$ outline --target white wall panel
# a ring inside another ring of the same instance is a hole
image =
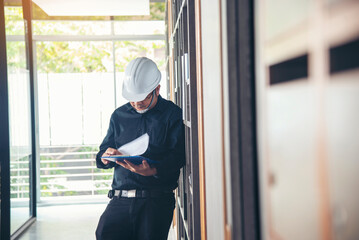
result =
[[[202,30],[202,60],[203,82],[203,105],[204,127],[205,173],[206,194],[207,236],[209,240],[214,240],[223,239],[224,235],[224,222],[223,173],[222,175],[223,167],[222,163],[223,159],[223,152],[222,143],[223,139],[222,130],[222,114],[221,71],[221,60],[220,55],[221,51],[220,36],[220,14],[219,7],[220,1],[216,0],[203,2],[201,6]]]
[[[328,139],[328,152],[331,205],[333,217],[333,231],[334,239],[340,239],[351,240],[358,239],[359,235],[358,222],[359,224],[359,189],[357,186],[359,179],[358,171],[359,167],[359,129],[358,125],[359,121],[359,70],[344,74],[338,74],[332,77],[326,92],[326,107],[327,125],[326,132]]]

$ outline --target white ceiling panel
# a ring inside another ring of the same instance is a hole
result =
[[[32,0],[36,4],[50,16],[110,16],[149,15],[149,0]]]

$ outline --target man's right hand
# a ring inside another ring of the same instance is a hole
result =
[[[113,155],[122,155],[121,152],[120,152],[116,149],[112,148],[108,148],[102,156],[103,157],[105,157]],[[101,158],[101,160],[106,166],[109,162],[111,162],[105,159]]]

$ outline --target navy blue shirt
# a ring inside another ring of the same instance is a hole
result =
[[[114,167],[114,173],[112,185],[112,189],[123,190],[135,189],[150,190],[154,189],[167,190],[174,190],[178,185],[178,180],[180,169],[185,163],[184,128],[182,118],[182,112],[180,108],[170,101],[168,101],[159,96],[156,105],[144,114],[140,114],[128,103],[115,110],[112,114],[108,131],[101,145],[96,158],[97,167],[106,169]],[[142,156],[160,162],[154,166],[157,170],[156,176],[143,176],[132,172],[115,163],[111,162],[106,165],[102,163],[101,158],[103,154],[109,147],[117,149],[121,146],[137,138],[146,133],[149,135],[149,146],[146,152]]]

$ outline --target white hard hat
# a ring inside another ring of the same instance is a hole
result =
[[[144,100],[148,94],[152,92],[159,84],[161,79],[161,74],[156,65],[153,61],[145,57],[141,57],[133,60],[128,64],[125,71],[125,75],[122,88],[122,96],[126,99],[131,102],[136,102]]]

